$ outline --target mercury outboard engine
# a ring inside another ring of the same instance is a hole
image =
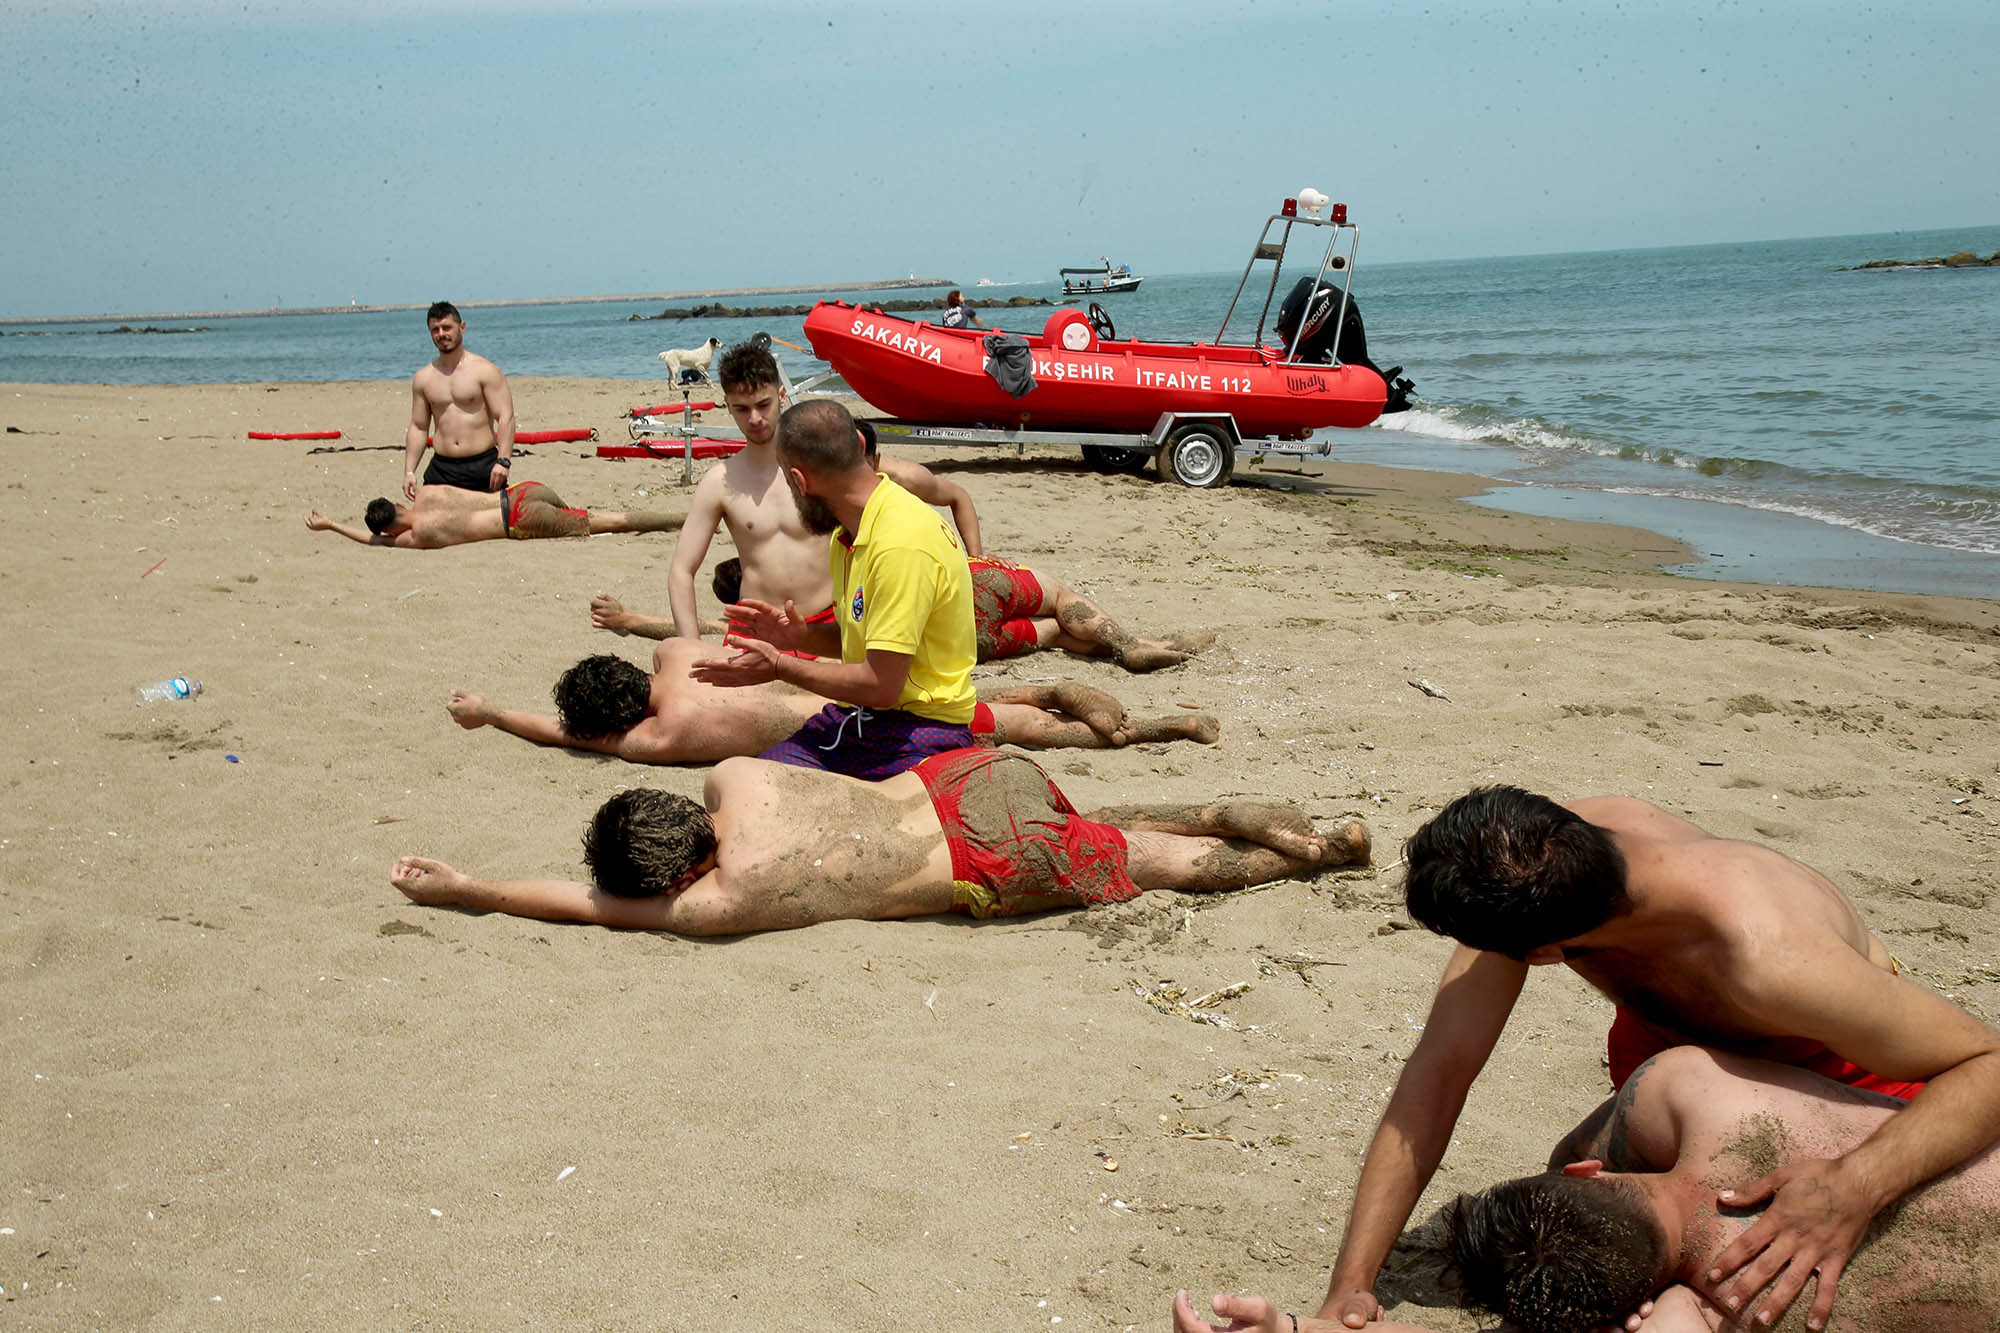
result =
[[[1334,361],[1366,367],[1382,376],[1388,393],[1383,415],[1408,410],[1414,381],[1400,377],[1401,365],[1384,370],[1368,359],[1366,337],[1358,302],[1349,297],[1344,318],[1334,327],[1341,305],[1341,290],[1322,284],[1315,288],[1314,277],[1301,277],[1281,305],[1274,330],[1287,348],[1304,324],[1296,354],[1300,361],[1327,363]]]

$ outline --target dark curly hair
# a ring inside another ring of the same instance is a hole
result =
[[[643,669],[613,654],[598,654],[583,659],[562,674],[553,691],[559,722],[567,736],[590,741],[627,731],[645,719],[650,706],[651,677]]]
[[[1533,949],[1584,934],[1626,909],[1625,861],[1608,833],[1546,798],[1509,785],[1478,788],[1454,800],[1407,841],[1406,907],[1415,922],[1471,947],[1521,958]]]
[[[385,497],[377,497],[369,502],[364,512],[364,521],[369,530],[376,535],[382,535],[396,519],[398,511],[395,503]]]
[[[768,386],[782,387],[784,382],[777,361],[769,350],[768,341],[760,345],[753,340],[734,345],[723,353],[717,371],[717,377],[725,393],[749,391]]]
[[[1638,1188],[1625,1180],[1573,1178],[1554,1173],[1504,1182],[1478,1195],[1462,1195],[1447,1209],[1448,1251],[1463,1283],[1467,1299],[1530,1333],[1585,1333],[1598,1327],[1616,1327],[1661,1285],[1671,1257],[1662,1229]]]
[[[649,897],[672,891],[685,876],[715,852],[717,845],[712,822],[705,808],[688,798],[653,789],[639,788],[620,792],[605,802],[593,818],[584,836],[584,860],[597,887],[606,893],[627,898]]]

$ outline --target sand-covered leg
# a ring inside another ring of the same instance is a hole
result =
[[[1085,818],[1129,830],[1248,840],[1318,867],[1367,862],[1371,840],[1365,826],[1359,820],[1346,820],[1333,833],[1320,832],[1302,810],[1288,804],[1235,800],[1198,805],[1153,804],[1110,807],[1085,814]]]
[[[685,514],[654,511],[565,511],[584,513],[589,534],[607,533],[660,532],[677,530],[684,524]]]
[[[1110,655],[1128,670],[1138,672],[1154,670],[1184,662],[1189,654],[1160,641],[1140,638],[1117,624],[1094,601],[1057,581],[1042,576],[1044,581],[1044,603],[1051,608],[1060,630],[1054,646],[1083,655]]]

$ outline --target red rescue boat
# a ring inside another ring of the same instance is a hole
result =
[[[1306,190],[1268,220],[1215,342],[1162,342],[1119,337],[1102,309],[1058,309],[1037,333],[1008,335],[1025,341],[1034,386],[1016,398],[1003,387],[986,345],[990,330],[947,328],[837,301],[819,302],[803,324],[815,355],[833,367],[857,395],[892,417],[923,423],[1043,430],[1145,431],[1167,413],[1228,416],[1238,435],[1301,439],[1318,428],[1361,427],[1407,405],[1408,382],[1368,361],[1357,308],[1348,289],[1357,235],[1340,204],[1324,219],[1325,197]],[[1300,278],[1277,314],[1275,344],[1264,338],[1287,242],[1297,224],[1325,228],[1330,239],[1316,275]],[[1254,332],[1246,343],[1222,341],[1256,263],[1271,261],[1271,279]]]

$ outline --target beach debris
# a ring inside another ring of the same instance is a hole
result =
[[[933,987],[923,1001],[924,1006],[935,1020],[942,1022],[936,1010],[936,1003],[939,992],[937,988]]]
[[[1119,1168],[1119,1164],[1117,1160],[1113,1158],[1105,1157],[1102,1162],[1102,1168],[1108,1172],[1116,1172]]]
[[[1185,988],[1170,982],[1163,982],[1156,988],[1134,979],[1132,984],[1136,995],[1161,1013],[1234,1031],[1235,1023],[1226,1016],[1208,1011],[1223,1000],[1241,996],[1253,987],[1249,981],[1236,982],[1199,996],[1187,998]]]
[[[163,556],[138,577],[142,580],[157,570],[167,562],[168,556]]]
[[[393,815],[380,815],[373,818],[371,823],[378,826],[398,822],[405,822],[409,817]]]
[[[573,1165],[568,1165],[561,1170],[556,1178],[556,1183],[560,1183],[577,1170],[577,1167]]]
[[[1451,701],[1448,695],[1440,688],[1434,685],[1425,678],[1419,678],[1405,682],[1428,697],[1436,698],[1447,702]]]

